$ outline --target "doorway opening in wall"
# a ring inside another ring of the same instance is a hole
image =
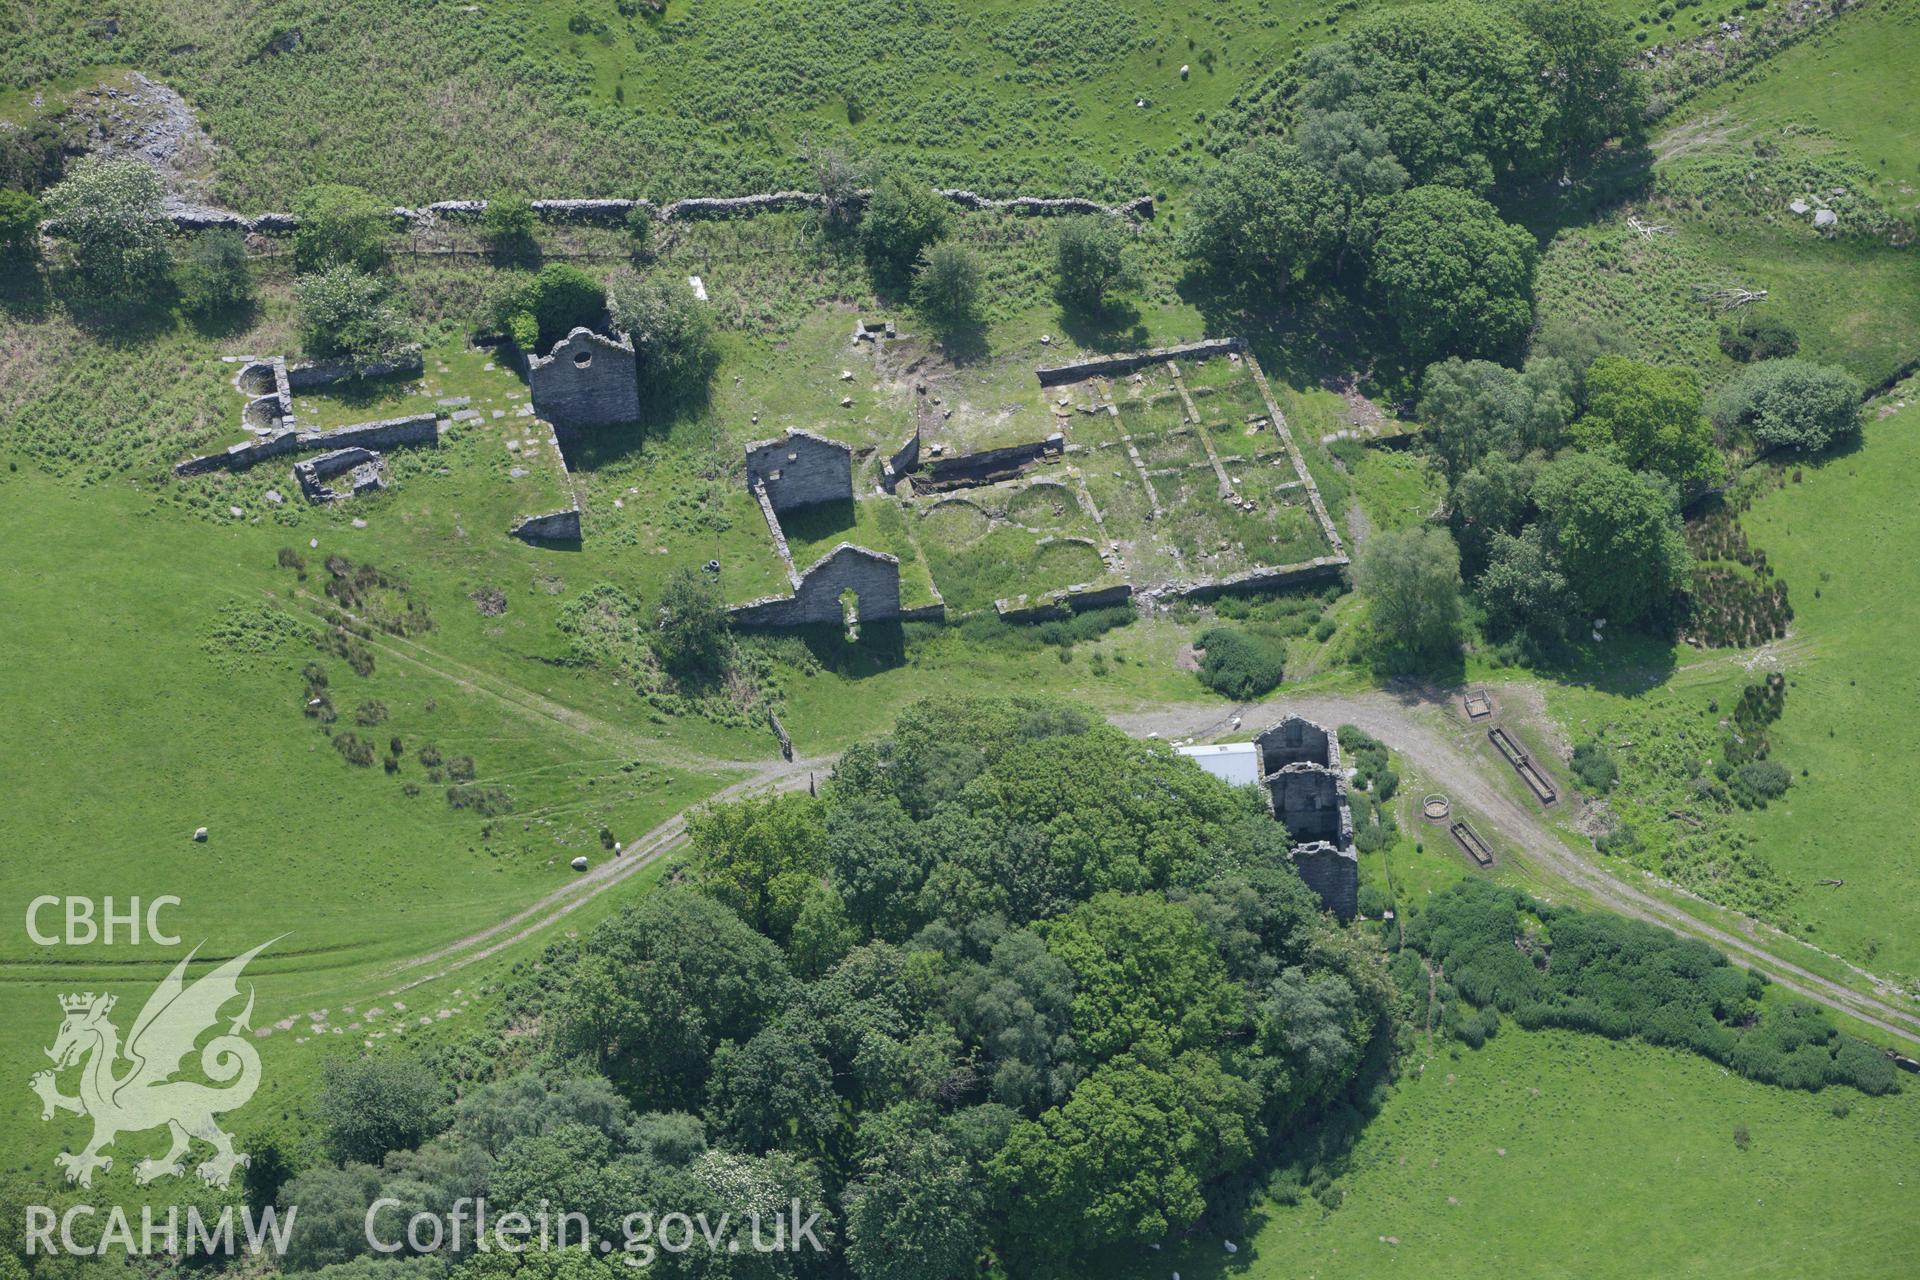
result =
[[[859,598],[857,592],[850,586],[840,594],[839,599],[846,636],[849,642],[857,642],[859,638]]]

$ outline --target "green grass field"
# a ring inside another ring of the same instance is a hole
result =
[[[1920,545],[1920,516],[1909,496],[1920,481],[1920,407],[1882,417],[1870,412],[1862,447],[1797,471],[1804,477],[1759,499],[1742,521],[1749,534],[1793,585],[1796,616],[1788,643],[1792,681],[1784,715],[1772,733],[1776,757],[1794,767],[1795,787],[1766,810],[1743,816],[1741,824],[1794,887],[1794,910],[1813,941],[1877,972],[1920,977],[1920,868],[1902,813],[1920,784],[1920,757],[1907,748],[1920,681],[1896,637],[1920,634],[1920,588],[1911,549]],[[1816,883],[1828,877],[1847,881],[1838,889]]]
[[[1751,130],[1813,131],[1815,139],[1852,155],[1871,170],[1873,192],[1888,203],[1910,211],[1919,206],[1920,170],[1920,101],[1885,69],[1910,65],[1920,54],[1920,5],[1910,0],[1868,0],[1857,12],[1770,60],[1762,72],[1713,89],[1689,104],[1688,114],[1711,121],[1724,115]]]
[[[1349,1278],[1406,1275],[1441,1278],[1496,1275],[1611,1277],[1893,1277],[1911,1274],[1911,1182],[1920,1175],[1920,1090],[1873,1100],[1846,1088],[1810,1094],[1755,1085],[1691,1055],[1562,1032],[1522,1032],[1509,1024],[1482,1049],[1413,1063],[1349,1156],[1339,1208],[1330,1211],[1308,1194],[1292,1205],[1268,1204],[1255,1234],[1231,1260],[1216,1237],[1156,1257],[1139,1275]],[[1735,1144],[1739,1126],[1750,1136],[1746,1150]]]

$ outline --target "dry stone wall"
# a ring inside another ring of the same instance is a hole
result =
[[[306,390],[347,380],[378,378],[404,374],[410,376],[422,374],[424,366],[422,353],[416,348],[392,359],[360,367],[347,358],[282,364],[287,385],[291,391]]]
[[[561,428],[593,427],[634,421],[639,415],[639,383],[637,363],[632,343],[600,335],[584,327],[576,327],[544,357],[533,355],[528,360],[528,382],[534,408],[541,418]]]
[[[949,488],[973,487],[1011,478],[1040,462],[1062,456],[1065,444],[1064,436],[1056,431],[1043,440],[947,457],[924,459],[914,474],[915,491],[937,492]]]
[[[536,217],[551,224],[616,226],[625,223],[636,211],[662,222],[732,218],[826,206],[828,199],[822,192],[781,191],[730,197],[686,197],[661,206],[643,199],[557,198],[530,200],[529,204]],[[999,209],[1019,215],[1048,216],[1097,213],[1146,221],[1156,215],[1153,197],[1146,194],[1112,206],[1082,197],[1016,196],[998,200],[964,190],[942,190],[937,193],[961,208],[972,210]],[[167,215],[180,232],[226,229],[265,235],[286,235],[298,228],[297,216],[280,211],[249,217],[231,211],[193,205],[170,207]],[[485,215],[487,200],[442,200],[415,208],[397,206],[391,209],[395,222],[405,227],[430,222],[476,223]],[[862,205],[872,193],[864,190],[849,194],[848,203]]]

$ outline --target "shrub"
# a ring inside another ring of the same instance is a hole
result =
[[[1758,797],[1772,799],[1784,794],[1791,784],[1791,775],[1785,767],[1771,760],[1757,760],[1740,765],[1734,774],[1740,785]]]
[[[410,320],[391,298],[385,281],[343,264],[299,278],[294,288],[303,342],[307,350],[318,357],[345,356],[362,365],[391,358],[407,348],[413,336]]]
[[[447,762],[447,775],[457,782],[472,782],[478,773],[476,763],[471,755],[460,755],[453,758]]]
[[[383,261],[393,213],[360,188],[329,182],[309,188],[296,199],[293,211],[299,221],[292,238],[295,267],[303,273],[320,272],[339,265],[369,271],[377,269]]]
[[[1725,430],[1743,430],[1764,447],[1818,451],[1834,441],[1860,431],[1862,385],[1844,370],[1797,359],[1776,359],[1750,364],[1729,381],[1714,399],[1712,414],[1715,424]]]
[[[1741,363],[1747,363],[1793,356],[1797,353],[1799,345],[1796,333],[1790,326],[1776,319],[1747,318],[1737,326],[1721,325],[1718,344],[1725,355]]]
[[[669,576],[661,592],[649,641],[664,667],[682,676],[719,670],[725,653],[727,633],[727,609],[716,585],[703,575],[683,565]]]
[[[1055,239],[1055,295],[1065,305],[1090,310],[1100,309],[1110,291],[1127,283],[1129,275],[1125,260],[1126,236],[1113,218],[1097,213],[1067,219],[1062,223]]]
[[[625,268],[607,284],[607,305],[616,326],[629,336],[635,348],[642,383],[656,397],[670,400],[703,398],[719,360],[712,317],[706,304],[700,303],[684,279],[663,275],[643,275]]]
[[[1600,742],[1587,742],[1576,745],[1571,756],[1571,769],[1582,788],[1591,793],[1607,794],[1618,781],[1618,767],[1608,748]]]
[[[246,306],[253,298],[253,278],[247,261],[244,237],[238,232],[230,230],[212,230],[196,235],[175,265],[174,278],[182,307],[191,314],[207,316]]]
[[[921,252],[945,234],[951,215],[943,199],[927,186],[895,173],[881,178],[868,202],[861,223],[861,245],[876,277],[884,284],[897,285],[907,279]]]
[[[1067,618],[1040,623],[1034,631],[1042,643],[1067,647],[1079,642],[1092,640],[1111,630],[1130,624],[1138,617],[1132,607],[1121,605],[1087,610]]]
[[[35,197],[24,191],[0,190],[0,254],[14,254],[29,250],[37,243],[38,227],[42,214],[41,204]]]
[[[485,817],[496,817],[511,812],[513,808],[513,799],[510,792],[498,786],[485,786],[473,784],[462,784],[448,787],[445,793],[449,807],[458,810],[472,810]]]
[[[349,731],[334,737],[333,742],[336,750],[351,764],[358,766],[371,766],[376,754],[376,748],[373,742]]]
[[[1246,700],[1262,696],[1277,686],[1283,678],[1286,652],[1283,642],[1258,633],[1223,627],[1212,627],[1198,637],[1200,647],[1205,651],[1198,674],[1201,682],[1214,691],[1235,700]]]
[[[528,246],[532,241],[535,225],[535,217],[531,204],[525,197],[518,194],[507,193],[490,197],[481,220],[481,231],[496,248]]]
[[[169,223],[164,214],[164,186],[154,170],[140,160],[93,155],[78,161],[71,175],[47,192],[45,202],[53,232],[71,245],[75,265],[84,288],[103,298],[131,298],[148,290],[168,273],[171,261],[168,249]]]
[[[636,205],[628,213],[624,223],[631,243],[631,252],[634,259],[643,263],[650,263],[655,256],[655,240],[657,224],[654,214],[645,206]]]
[[[963,328],[979,322],[983,270],[979,255],[969,247],[951,242],[939,242],[922,251],[917,264],[913,285],[914,303],[939,327],[945,329]]]
[[[359,704],[355,710],[355,722],[363,727],[373,727],[388,719],[389,711],[385,703],[379,700],[367,700]]]
[[[379,1162],[389,1151],[413,1148],[435,1129],[445,1088],[433,1072],[417,1060],[387,1055],[352,1059],[331,1059],[325,1063],[318,1112],[324,1119],[328,1154],[341,1161]]]
[[[607,306],[606,294],[600,283],[578,268],[563,262],[543,266],[520,294],[513,312],[531,314],[538,327],[539,341],[548,345],[563,338],[575,327],[594,327],[600,325]]]

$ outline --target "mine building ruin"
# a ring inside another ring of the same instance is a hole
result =
[[[1302,880],[1316,892],[1323,906],[1345,921],[1357,914],[1358,865],[1346,779],[1336,732],[1300,716],[1288,715],[1247,742],[1181,747],[1178,752],[1231,785],[1259,785],[1265,793],[1272,816],[1286,827],[1293,845],[1292,858]]]
[[[1260,759],[1260,775],[1275,819],[1283,823],[1294,843],[1294,862],[1304,881],[1316,892],[1325,907],[1345,921],[1357,913],[1358,860],[1353,841],[1353,826],[1337,734],[1326,727],[1290,714],[1256,736],[1253,743]]]

